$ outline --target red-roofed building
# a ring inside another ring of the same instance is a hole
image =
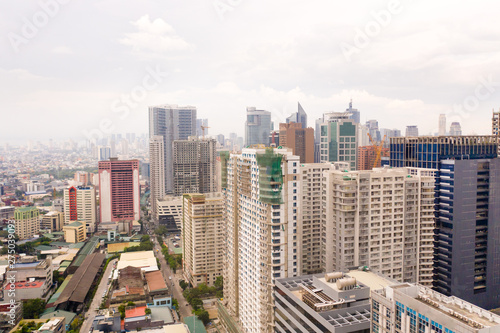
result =
[[[135,330],[138,328],[144,329],[146,328],[161,327],[165,324],[163,320],[152,320],[150,315],[145,315],[146,306],[141,306],[139,307],[130,308],[125,310],[125,319],[123,320],[122,329],[129,331],[130,330]]]
[[[15,290],[15,299],[18,301],[37,298],[42,298],[45,296],[46,292],[50,286],[47,284],[47,280],[38,280],[30,282],[28,281],[19,281],[14,284],[6,283],[3,288],[6,300],[10,300],[8,290]]]

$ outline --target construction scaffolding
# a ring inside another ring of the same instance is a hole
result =
[[[283,184],[282,165],[281,167],[282,159],[282,155],[274,153],[273,149],[269,147],[264,154],[257,154],[256,158],[259,168],[259,200],[264,203],[273,204],[282,204],[283,202],[281,193]]]
[[[220,151],[219,154],[220,154],[221,170],[221,187],[223,188],[227,188],[227,165],[230,155],[229,151]]]

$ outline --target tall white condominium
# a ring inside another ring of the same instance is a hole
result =
[[[414,168],[379,168],[369,171],[351,171],[331,170],[324,173],[324,191],[323,195],[325,199],[323,216],[325,237],[323,252],[323,264],[327,272],[343,270],[352,267],[365,266],[384,275],[401,282],[416,282],[429,287],[432,283],[433,271],[434,205],[435,170]]]
[[[149,141],[150,163],[150,180],[155,180],[150,183],[150,189],[151,197],[150,202],[152,209],[152,215],[155,221],[158,220],[158,200],[161,200],[166,195],[165,186],[164,141],[162,136],[152,136]]]
[[[183,219],[182,223],[183,249],[183,271],[186,279],[194,286],[204,283],[209,286],[213,286],[217,277],[222,276],[223,272],[224,256],[224,248],[221,246],[224,242],[224,236],[225,232],[224,228],[223,213],[224,201],[221,193],[200,194],[196,193],[194,194],[185,194],[183,197]]]
[[[240,154],[221,153],[222,175],[222,186],[225,199],[224,219],[226,223],[224,282],[224,302],[228,312],[239,320],[244,331],[253,333],[273,332],[273,299],[272,295],[274,280],[299,274],[300,248],[297,232],[297,219],[300,200],[300,186],[298,177],[299,157],[292,155],[291,149],[282,149],[244,148]]]
[[[300,275],[320,273],[324,271],[321,252],[323,240],[322,209],[323,205],[323,171],[333,170],[341,165],[341,170],[350,169],[349,163],[346,162],[342,163],[339,162],[334,164],[330,163],[323,163],[301,164],[299,172],[300,182],[299,194],[301,202],[298,209],[298,230],[297,234],[298,238],[298,242],[301,246],[301,256],[299,265],[301,269]]]
[[[247,107],[247,119],[245,125],[245,145],[248,146],[255,144],[263,144],[267,146],[269,143],[269,136],[272,129],[271,116],[271,112],[262,110],[258,110],[254,107]]]
[[[64,190],[64,226],[76,221],[86,224],[86,233],[91,234],[96,231],[97,223],[97,213],[96,194],[95,187],[91,186],[73,186]]]
[[[446,115],[444,114],[440,114],[439,119],[439,124],[438,135],[441,136],[445,136],[446,134]]]
[[[186,140],[191,136],[196,135],[196,118],[197,112],[196,107],[190,106],[180,107],[176,105],[162,105],[158,106],[153,106],[149,107],[149,134],[150,138],[154,136],[162,136],[164,141],[164,154],[165,180],[165,191],[172,194],[174,185],[173,178],[173,140]],[[149,182],[153,185],[156,180],[152,177]]]
[[[461,126],[459,122],[452,122],[450,126],[450,136],[461,136],[462,134]]]
[[[193,136],[186,140],[175,140],[173,146],[173,164],[174,186],[174,195],[179,196],[188,193],[211,193],[217,191],[216,174],[216,140],[207,138],[198,138]]]

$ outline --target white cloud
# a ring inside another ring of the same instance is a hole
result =
[[[73,52],[69,47],[65,46],[59,46],[52,49],[52,53],[59,54],[73,54]]]
[[[148,58],[155,57],[167,57],[171,51],[181,51],[193,49],[193,45],[187,42],[177,35],[173,28],[170,25],[160,18],[151,21],[149,15],[144,15],[136,21],[131,23],[137,28],[138,32],[128,33],[124,35],[126,36],[118,41],[123,44],[132,47],[135,52]]]

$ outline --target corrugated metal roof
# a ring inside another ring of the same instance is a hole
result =
[[[55,304],[56,305],[70,301],[81,303],[83,303],[90,288],[96,277],[97,273],[105,258],[105,254],[101,253],[93,253],[85,258],[85,259],[81,265],[77,270],[68,284]]]

